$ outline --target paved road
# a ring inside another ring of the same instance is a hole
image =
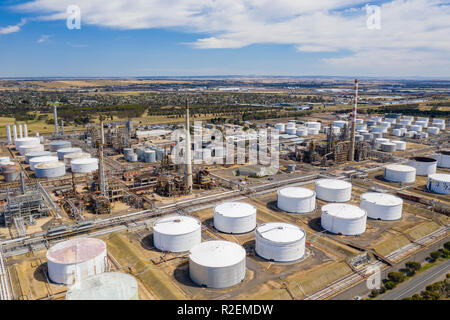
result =
[[[399,300],[403,298],[412,296],[414,294],[419,293],[424,290],[426,286],[433,283],[437,281],[445,274],[450,271],[450,260],[446,260],[446,261],[423,272],[407,281],[396,288],[380,296],[377,300]]]
[[[430,253],[442,247],[445,242],[449,241],[449,236],[434,243],[427,248],[416,253],[408,257],[407,258],[391,267],[384,269],[381,273],[383,279],[387,278],[387,273],[394,271],[398,271],[403,268],[405,268],[405,261],[415,261],[423,263]],[[331,300],[352,300],[356,296],[363,296],[367,295],[371,291],[367,288],[366,281],[363,281],[331,298]]]

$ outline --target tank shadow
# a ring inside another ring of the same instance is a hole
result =
[[[189,264],[190,263],[186,262],[177,266],[173,273],[175,280],[179,282],[181,284],[189,287],[200,288],[202,288],[200,286],[196,284],[190,279],[189,272]]]
[[[309,220],[308,224],[314,231],[321,232],[325,230],[321,225],[321,218],[319,217],[315,218],[314,218],[310,220]]]
[[[141,239],[140,243],[143,248],[147,250],[156,250],[158,249],[154,248],[153,233],[150,234],[146,236]]]
[[[40,282],[47,282],[48,270],[47,263],[45,262],[37,267],[35,270],[33,275],[34,279]],[[49,281],[51,282],[50,278]]]

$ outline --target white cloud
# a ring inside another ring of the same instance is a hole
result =
[[[51,37],[52,37],[52,35],[48,35],[44,34],[42,35],[41,35],[39,39],[38,38],[37,43],[40,43],[49,42]]]
[[[0,28],[0,34],[8,34],[18,32],[20,31],[22,26],[26,23],[26,19],[22,19],[21,22],[15,25],[8,26],[6,27]]]
[[[336,57],[326,59],[327,65],[338,70],[343,63],[361,64],[365,61],[373,61],[370,68],[376,65],[375,72],[407,70],[405,66],[422,70],[423,65],[427,65],[438,71],[447,69],[450,62],[450,0],[386,0],[381,6],[381,30],[369,30],[366,25],[366,16],[365,5],[374,1],[352,0],[158,0],[77,0],[77,5],[81,8],[82,23],[120,29],[170,28],[191,33],[206,34],[189,45],[200,49],[229,48],[239,48],[254,44],[268,43],[275,44],[290,44],[302,52],[326,52],[330,55],[336,52]],[[44,20],[58,20],[67,18],[66,9],[74,0],[32,0],[15,8],[20,10],[37,14]],[[447,66],[438,67],[443,61]],[[346,52],[348,56],[342,57],[342,52]],[[421,58],[429,59],[424,63]]]

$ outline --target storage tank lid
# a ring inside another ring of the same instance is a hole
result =
[[[266,223],[259,226],[256,231],[262,237],[270,241],[281,243],[289,243],[294,242],[300,240],[305,237],[305,232],[298,226],[286,223],[278,222],[272,222],[270,223]]]
[[[214,211],[221,215],[228,217],[243,217],[252,215],[256,213],[256,209],[253,205],[243,202],[227,202],[220,204],[215,207]]]
[[[90,158],[90,154],[85,152],[75,152],[73,153],[69,153],[64,155],[64,159],[69,159],[74,158],[72,159],[81,158]]]
[[[195,246],[190,250],[190,254],[189,256],[192,261],[200,265],[207,267],[224,267],[234,265],[246,258],[246,251],[242,246],[232,242],[219,240],[215,241],[209,241],[203,242]]]
[[[439,181],[447,183],[450,183],[450,174],[434,173],[436,174],[431,174],[427,177],[430,179]]]
[[[337,190],[351,188],[352,186],[352,184],[348,182],[343,180],[333,179],[322,179],[316,182],[316,186],[319,186],[324,187],[328,189],[335,189]]]
[[[53,161],[58,161],[58,157],[54,156],[41,156],[39,157],[35,157],[29,160],[30,163],[35,163]]]
[[[196,230],[201,227],[201,223],[194,217],[177,215],[172,215],[159,219],[155,222],[153,227],[155,231],[163,234],[174,235],[180,235],[190,233]]]
[[[105,242],[99,239],[93,238],[76,238],[61,242],[51,247],[47,252],[47,260],[60,264],[69,264],[80,263],[91,259],[99,255],[106,250],[106,246]]]
[[[82,150],[81,148],[77,147],[68,147],[66,148],[62,148],[57,151],[59,153],[70,153],[81,152]]]
[[[15,142],[19,142],[32,141],[39,141],[39,138],[37,137],[25,137],[16,139],[15,138]]]
[[[32,152],[27,153],[26,152],[25,157],[37,157],[49,155],[52,153],[49,151],[34,151]]]
[[[48,144],[53,145],[67,144],[71,143],[70,141],[66,140],[55,140],[53,141]]]
[[[71,164],[78,165],[87,164],[98,163],[98,159],[96,158],[76,158],[71,161]]]
[[[353,219],[362,217],[366,215],[366,211],[356,206],[348,204],[340,203],[332,203],[330,204],[324,205],[322,208],[322,212],[324,212],[330,215],[338,218],[347,219]]]
[[[66,297],[67,300],[127,300],[133,298],[138,292],[138,284],[136,279],[132,276],[128,274],[117,272],[105,272],[107,273],[102,273],[89,277],[82,281],[77,282],[76,284],[69,288]]]
[[[278,194],[284,197],[291,198],[308,198],[314,195],[316,193],[315,192],[311,190],[306,188],[296,187],[286,187],[288,188],[283,188],[278,190]]]
[[[386,165],[385,168],[391,170],[403,172],[412,172],[417,170],[414,167],[406,165],[396,164],[389,164],[391,165]]]
[[[393,206],[400,205],[404,202],[403,201],[400,197],[395,196],[391,194],[382,193],[374,192],[368,192],[370,193],[365,193],[361,195],[361,200],[364,200],[377,205],[386,206]]]
[[[34,166],[35,169],[49,169],[54,168],[65,167],[65,164],[61,162],[45,162],[43,163],[39,163]]]

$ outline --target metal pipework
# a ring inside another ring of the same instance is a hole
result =
[[[54,120],[55,130],[55,134],[58,134],[59,133],[58,126],[57,112],[57,108],[55,104],[54,109]]]
[[[354,98],[354,103],[352,117],[352,129],[350,148],[349,156],[348,160],[350,161],[354,161],[355,157],[355,137],[356,125],[357,111],[358,91],[358,81],[359,80],[355,79]]]

